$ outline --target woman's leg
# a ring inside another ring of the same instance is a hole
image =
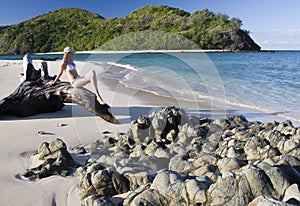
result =
[[[96,74],[94,70],[91,70],[81,79],[76,80],[73,84],[74,87],[82,87],[89,83],[91,83],[95,93],[100,104],[105,104],[105,103],[100,94],[98,89],[97,82],[97,78]]]

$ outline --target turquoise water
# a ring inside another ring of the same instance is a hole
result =
[[[206,54],[198,53],[183,53],[155,54],[147,53],[143,54],[119,55],[116,62],[127,69],[106,75],[107,78],[113,78],[118,80],[125,86],[151,92],[159,95],[194,101],[204,102],[222,107],[230,108],[239,107],[256,110],[262,112],[273,114],[277,114],[282,117],[299,121],[300,119],[300,111],[299,107],[300,97],[300,83],[298,79],[300,75],[300,52],[294,51],[276,51],[278,52],[244,53],[210,53]],[[106,59],[109,63],[112,60]]]
[[[92,61],[104,66],[107,70],[103,77],[117,80],[122,84],[128,87],[146,91],[159,95],[188,100],[220,105],[231,108],[236,106],[255,110],[268,113],[274,113],[293,120],[300,121],[300,111],[299,107],[300,97],[300,82],[298,79],[300,75],[300,51],[278,51],[272,52],[218,53],[148,53],[126,54],[77,54],[74,61]],[[0,56],[0,59],[22,59],[22,56]],[[53,55],[48,55],[51,57],[57,56],[61,59],[62,55]],[[40,59],[39,54],[32,59]]]
[[[218,54],[210,55],[223,80],[228,101],[232,104],[256,109],[262,111],[280,114],[278,115],[299,121],[300,117],[299,101],[300,97],[299,91],[300,87],[300,83],[298,79],[300,74],[300,52],[292,51],[280,51],[282,52],[268,53],[230,53],[223,55]]]

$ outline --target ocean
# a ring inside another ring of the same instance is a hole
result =
[[[284,118],[300,122],[300,110],[299,106],[300,98],[300,82],[298,78],[300,75],[300,51],[276,51],[274,52],[203,53],[199,52],[141,53],[107,53],[75,54],[75,61],[90,61],[105,67],[107,71],[100,77],[117,80],[121,84],[127,87],[152,93],[156,95],[195,102],[204,102],[220,108],[233,109],[236,107],[248,109],[269,114],[274,114]],[[32,55],[33,59],[38,59],[42,56],[47,57],[57,57],[62,58],[61,54],[48,54],[46,55]],[[22,59],[22,56],[0,56],[0,59]]]

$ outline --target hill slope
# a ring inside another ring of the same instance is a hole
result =
[[[236,18],[229,19],[228,15],[222,14],[216,14],[208,10],[197,11],[191,14],[182,10],[165,6],[145,6],[122,18],[117,18],[105,19],[99,15],[82,9],[74,8],[65,8],[50,12],[20,23],[15,25],[0,27],[0,54],[22,54],[28,52],[34,53],[47,52],[62,51],[65,46],[72,45],[77,50],[92,50],[98,48],[106,42],[122,35],[134,32],[149,30],[158,30],[166,32],[170,32],[184,37],[192,41],[202,49],[229,49],[234,51],[239,50],[260,50],[260,47],[252,40],[247,31],[240,30],[242,22]],[[149,49],[161,49],[159,44],[153,43]],[[177,45],[173,45],[163,49],[174,49]],[[119,48],[127,49],[126,44]]]

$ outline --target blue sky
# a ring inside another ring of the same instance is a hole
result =
[[[61,8],[69,8],[67,7],[82,8],[97,13],[106,18],[115,17],[121,17],[126,15],[138,8],[148,5],[166,5],[182,9],[191,13],[197,10],[201,10],[207,8],[212,11],[218,13],[224,13],[231,17],[237,17],[243,21],[243,29],[249,30],[252,38],[264,49],[295,49],[300,50],[300,1],[296,0],[218,0],[83,0],[51,0],[47,1],[35,0],[15,0],[11,1],[6,1],[4,6],[2,3],[0,10],[0,26],[15,24],[49,12]]]

